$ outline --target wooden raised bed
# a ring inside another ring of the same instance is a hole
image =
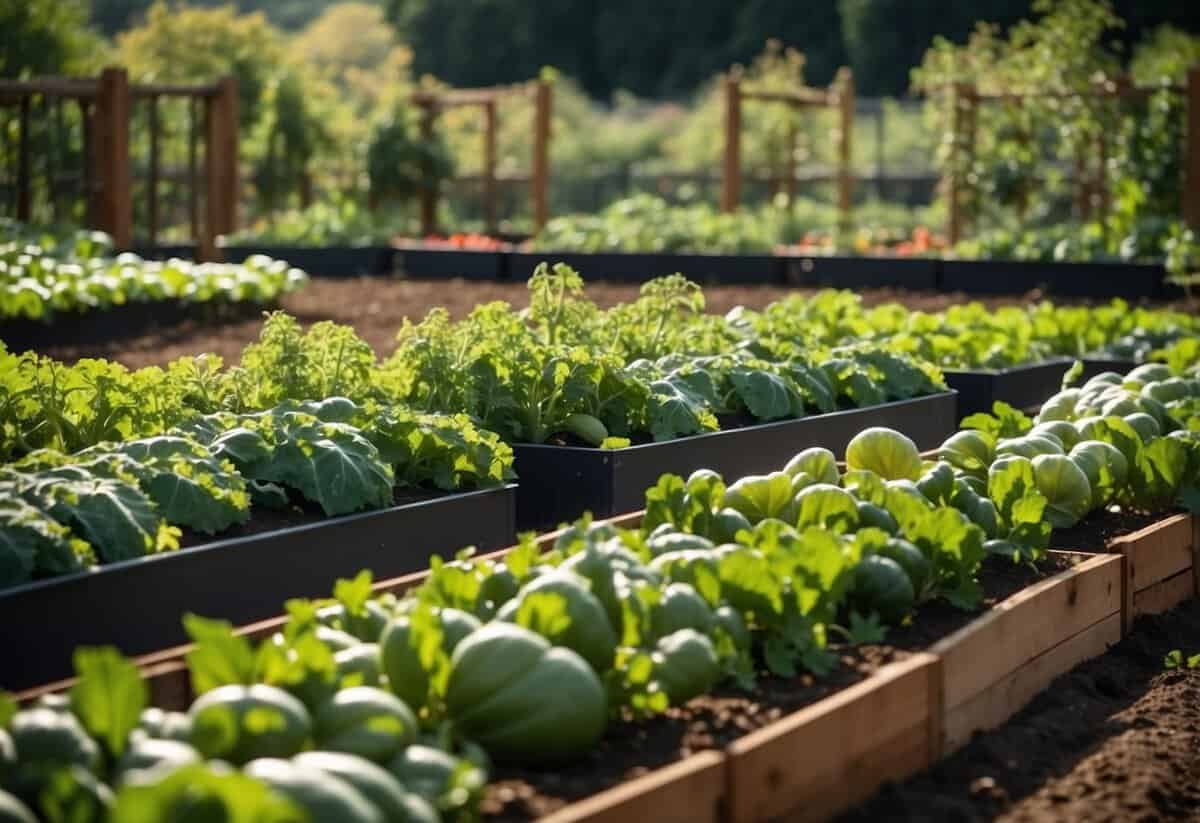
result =
[[[999,725],[1059,675],[1081,661],[1102,653],[1122,636],[1125,558],[1112,555],[1090,556],[1074,553],[1079,561],[1074,567],[1019,591],[935,646],[886,665],[861,681],[738,739],[722,750],[702,752],[572,804],[543,819],[557,823],[624,823],[638,819],[673,823],[757,823],[772,820],[822,820],[854,806],[887,782],[912,776],[962,744],[974,731]],[[138,662],[146,673],[155,706],[184,709],[192,699],[185,663],[186,645],[141,658]],[[376,583],[376,591],[401,592],[423,581],[423,572]],[[239,633],[259,640],[282,627],[286,618],[279,617],[242,628]],[[20,694],[22,701],[69,688],[69,680]],[[638,525],[640,512],[610,521],[625,528]],[[548,548],[558,535],[552,532],[538,540]]]
[[[1139,615],[1163,612],[1197,595],[1200,572],[1197,563],[1197,555],[1200,551],[1200,519],[1187,514],[1177,514],[1131,534],[1111,540],[1105,550],[1125,557],[1127,582],[1123,607],[1125,632],[1129,630],[1134,619]]]
[[[1086,558],[1076,566],[1018,592],[969,625],[931,647],[930,652],[939,659],[941,670],[941,735],[937,745],[938,757],[948,755],[967,743],[973,733],[1000,726],[1061,674],[1083,661],[1100,654],[1119,641],[1123,633],[1124,561],[1119,556],[1103,555]]]

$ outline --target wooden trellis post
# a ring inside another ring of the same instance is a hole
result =
[[[497,225],[496,188],[497,138],[496,132],[497,122],[496,99],[490,99],[484,105],[484,153],[483,176],[483,207],[486,230],[490,233],[495,233]]]
[[[839,116],[838,167],[838,196],[839,218],[842,230],[847,232],[851,225],[851,216],[854,180],[852,164],[852,144],[855,108],[855,89],[852,71],[847,67],[842,67],[838,72],[836,80],[836,91]]]
[[[741,177],[740,145],[741,127],[741,96],[740,79],[732,74],[723,77],[724,99],[724,156],[721,207],[722,211],[731,213],[737,210],[740,201]]]
[[[966,83],[956,83],[951,87],[952,111],[950,152],[949,164],[950,172],[945,182],[948,205],[947,241],[951,247],[961,239],[965,225],[962,200],[967,188],[967,182],[961,172],[962,165],[970,163],[974,145],[974,89]]]
[[[439,194],[437,182],[434,177],[433,171],[427,164],[420,192],[420,221],[422,236],[429,236],[435,234],[437,229],[437,202]],[[422,103],[420,121],[420,135],[423,142],[428,145],[433,139],[436,114],[436,102]]]
[[[535,87],[534,136],[531,182],[533,205],[533,214],[535,230],[539,230],[544,227],[549,218],[548,184],[549,180],[549,144],[551,136],[552,92],[550,84],[546,79],[538,80]]]
[[[231,233],[236,230],[239,180],[238,173],[238,100],[236,83],[233,78],[224,78],[218,83],[216,92],[212,97],[206,98],[206,191],[207,219],[202,238],[198,239],[203,254],[211,259],[215,252],[215,242],[218,235]]]
[[[132,244],[132,178],[129,147],[129,134],[131,111],[131,96],[126,70],[117,68],[106,68],[101,74],[98,82],[92,134],[95,143],[97,163],[96,168],[101,177],[97,200],[97,224],[100,229],[109,233],[118,249],[129,248]]]
[[[1184,182],[1182,210],[1186,224],[1194,230],[1200,230],[1200,66],[1194,66],[1189,69],[1186,84],[1186,144],[1184,162],[1185,178]]]

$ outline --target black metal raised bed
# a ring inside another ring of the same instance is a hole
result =
[[[248,301],[232,302],[218,299],[204,302],[191,302],[174,299],[153,301],[137,301],[107,308],[75,312],[61,312],[40,320],[21,318],[0,319],[0,339],[10,351],[35,350],[54,345],[73,344],[90,344],[124,338],[143,333],[155,328],[172,327],[187,320],[210,323],[259,315],[269,304]]]
[[[936,290],[938,285],[938,269],[941,261],[933,258],[846,257],[830,256],[779,256],[783,277],[788,284],[803,287],[862,288],[892,287],[914,290]]]
[[[145,260],[166,260],[174,258],[186,260],[195,260],[197,255],[198,247],[194,242],[189,244],[158,244],[132,247],[128,250]]]
[[[547,251],[543,252],[513,252],[508,255],[508,274],[514,280],[525,280],[540,262],[569,264],[587,280],[601,280],[638,283],[669,274],[679,273],[700,284],[776,284],[782,282],[777,258],[767,255],[661,254],[655,253],[584,253]]]
[[[393,273],[393,249],[389,246],[330,246],[324,247],[269,245],[233,245],[222,247],[220,251],[224,261],[240,264],[252,255],[259,254],[285,261],[293,267],[300,269],[313,276],[324,277],[344,277],[384,275]]]
[[[943,370],[947,385],[958,392],[959,418],[978,412],[991,412],[995,402],[1000,401],[1019,409],[1029,409],[1039,406],[1061,389],[1062,378],[1074,361],[1065,357],[1038,363],[999,370]]]
[[[511,545],[514,535],[516,486],[457,494],[240,538],[221,540],[167,554],[112,564],[89,573],[49,579],[0,592],[0,688],[17,690],[70,675],[72,651],[80,645],[114,645],[130,656],[188,642],[180,620],[188,612],[243,624],[274,616],[287,598],[328,596],[335,580],[371,568],[377,580],[426,569],[432,554],[448,556],[469,544],[486,551]]]
[[[811,446],[825,446],[840,456],[851,439],[863,429],[873,426],[887,426],[906,433],[923,450],[938,446],[956,429],[956,394],[950,392],[871,407],[751,426],[691,437],[612,450],[544,445],[514,445],[515,466],[520,478],[517,507],[518,529],[553,527],[589,511],[597,517],[606,517],[640,509],[644,504],[644,494],[665,472],[686,475],[699,468],[712,468],[731,480],[741,476],[780,469],[796,452]]]
[[[465,250],[455,249],[435,249],[419,247],[397,246],[394,250],[394,270],[404,276],[414,278],[461,278],[471,280],[507,280],[507,254],[500,251]]]
[[[1036,289],[1042,290],[1050,297],[1065,296],[1104,298],[1121,297],[1131,299],[1166,297],[1165,270],[1161,264],[1142,264],[1111,262],[1042,262],[989,260],[983,261],[943,260],[940,267],[939,286],[942,291],[960,291],[987,294],[1020,294]]]

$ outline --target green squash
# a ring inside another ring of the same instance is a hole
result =
[[[121,784],[133,778],[136,782],[138,773],[153,769],[166,768],[172,769],[201,762],[200,753],[189,744],[171,740],[155,739],[139,735],[130,739],[130,744],[117,763],[115,769],[116,783]]]
[[[154,707],[143,709],[137,728],[145,732],[149,738],[172,740],[187,743],[191,740],[192,725],[190,716],[182,712],[167,711]]]
[[[386,823],[438,823],[439,818],[436,812],[428,802],[418,795],[407,792],[395,776],[377,764],[355,755],[336,752],[313,751],[303,753],[293,758],[292,762],[304,768],[314,768],[340,779],[353,787],[376,809],[381,812]]]
[[[915,593],[911,580],[901,565],[890,558],[879,555],[873,555],[864,559],[855,567],[850,600],[850,605],[861,614],[877,613],[884,624],[894,626],[899,624],[910,612],[915,602]]]
[[[388,688],[416,713],[426,704],[430,685],[429,674],[421,664],[417,651],[419,645],[409,615],[400,615],[388,623],[380,638],[380,666],[388,679]]]
[[[444,750],[420,744],[413,744],[401,751],[387,766],[388,771],[409,792],[414,793],[435,804],[445,795],[460,764],[460,760]]]
[[[345,684],[350,677],[357,677],[357,685],[372,686],[379,686],[381,677],[380,664],[380,646],[374,643],[360,643],[354,647],[335,653],[334,658],[337,669],[339,684]]]
[[[38,823],[36,816],[16,797],[0,789],[0,823]]]
[[[682,583],[671,583],[663,591],[659,603],[654,606],[651,616],[652,629],[656,637],[663,637],[681,629],[688,628],[704,633],[710,631],[714,619],[712,609],[690,584]]]
[[[599,674],[611,669],[616,652],[617,638],[607,613],[599,599],[589,591],[586,580],[574,574],[558,571],[536,578],[522,587],[518,595],[503,608],[497,616],[497,620],[516,622],[520,621],[521,607],[530,597],[548,595],[562,597],[569,619],[566,624],[538,625],[532,623],[524,626],[542,634],[555,645],[563,646],[577,652]]]
[[[450,608],[442,608],[437,612],[443,633],[443,647],[448,654],[452,654],[455,647],[467,636],[481,627],[482,623],[473,615],[458,609]]]
[[[418,730],[417,720],[411,709],[395,695],[377,688],[360,686],[339,691],[315,713],[313,726],[315,740],[319,749],[352,754],[377,762],[385,762],[395,756],[398,751],[415,740]]]
[[[207,758],[226,760],[235,764],[243,764],[262,757],[290,757],[303,749],[311,733],[311,718],[303,703],[292,695],[273,686],[259,684],[250,686],[226,685],[202,694],[188,710],[193,724],[191,744]]]
[[[671,705],[680,705],[695,697],[709,692],[720,679],[722,672],[716,652],[710,639],[697,631],[685,628],[659,639],[652,656],[654,667],[654,676],[670,701]]]
[[[388,823],[387,818],[357,789],[347,781],[319,768],[281,759],[264,758],[251,761],[244,769],[245,774],[262,782],[291,801],[308,815],[309,823]]]
[[[94,773],[101,765],[101,751],[73,714],[66,713],[46,708],[35,708],[17,712],[11,719],[8,732],[16,751],[20,767],[48,768],[78,766]]]
[[[448,715],[462,734],[478,743],[497,761],[522,764],[548,764],[577,758],[591,750],[603,735],[607,724],[607,695],[595,672],[581,656],[567,648],[552,647],[544,637],[514,624],[498,622],[489,624],[463,641],[452,658],[445,700]]]
[[[905,540],[893,538],[877,551],[878,555],[891,559],[899,565],[908,576],[914,592],[919,595],[930,581],[932,566],[928,557],[916,546]]]

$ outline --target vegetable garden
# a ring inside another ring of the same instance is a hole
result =
[[[274,83],[254,196],[277,200],[238,232],[238,89],[233,80],[184,86],[130,82],[113,68],[96,80],[0,80],[0,109],[16,107],[16,218],[0,226],[0,823],[220,820],[263,823],[694,822],[1068,815],[1186,817],[1200,812],[1196,675],[1200,665],[1200,324],[1191,292],[1199,263],[1200,77],[1162,36],[1126,64],[1107,52],[1108,5],[1074,0],[1006,31],[981,26],[967,47],[937,42],[913,80],[926,94],[930,131],[943,132],[941,204],[921,213],[854,198],[855,77],[845,68],[826,90],[804,84],[801,56],[778,47],[712,86],[705,117],[724,111],[724,194],[718,206],[638,194],[591,215],[550,216],[557,108],[577,105],[551,70],[523,86],[455,89],[431,80],[402,92],[420,120],[396,112],[363,149],[370,169],[363,203],[314,193],[300,128],[287,115],[303,87]],[[487,234],[432,235],[454,225],[445,190],[462,107],[482,110],[481,191]],[[499,144],[529,115],[534,235],[503,232]],[[797,151],[829,126],[837,206],[800,197]],[[743,164],[785,165],[775,202],[741,208]],[[79,161],[79,180],[55,164],[33,173],[37,133],[79,140],[54,158]],[[186,175],[162,160],[166,146],[188,149]],[[304,209],[288,212],[294,172]]]

